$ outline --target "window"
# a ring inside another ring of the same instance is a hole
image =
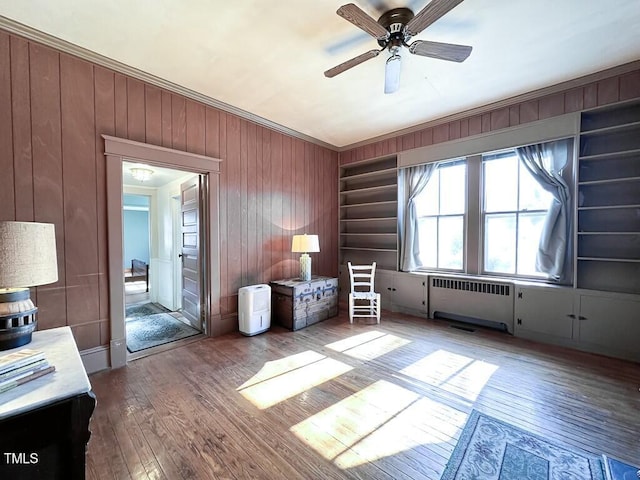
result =
[[[536,270],[536,255],[546,214],[552,200],[552,195],[544,190],[518,158],[514,150],[498,154],[482,156],[482,169],[484,260],[483,270],[487,273],[506,274],[534,277],[545,277],[546,275]]]
[[[485,144],[476,139],[465,144],[457,142],[446,149],[442,146],[428,147],[420,154],[436,159],[450,151],[459,154],[467,148],[471,153],[463,158],[407,166],[401,170],[400,183],[404,186],[402,220],[411,222],[403,225],[400,240],[400,267],[404,272],[419,269],[434,271],[441,270],[476,275],[509,276],[571,285],[573,277],[573,198],[574,138],[567,138],[488,152],[479,151]],[[412,157],[408,156],[403,161],[408,164]]]
[[[416,199],[416,210],[419,233],[419,258],[424,268],[432,268],[462,271],[464,264],[464,232],[466,203],[466,162],[463,160],[439,164],[436,168],[423,191]]]

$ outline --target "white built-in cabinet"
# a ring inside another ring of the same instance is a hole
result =
[[[574,302],[574,289],[570,288],[537,287],[527,287],[517,286],[515,290],[514,311],[514,335],[537,340],[557,340],[561,339],[570,340],[573,336]]]
[[[400,311],[418,314],[428,314],[428,275],[384,270],[379,270],[376,274],[376,291],[381,294],[381,298],[382,308],[391,311]]]
[[[517,286],[514,307],[515,326],[514,335],[547,343],[559,344],[597,353],[633,360],[640,361],[640,300],[632,296],[565,288],[530,286]]]
[[[585,350],[633,360],[640,361],[640,301],[629,298],[618,298],[592,292],[587,293],[576,293],[576,318],[574,332],[574,337]]]

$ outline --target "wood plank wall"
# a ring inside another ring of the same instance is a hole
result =
[[[289,252],[293,233],[318,233],[322,252],[313,256],[314,274],[337,276],[338,223],[337,202],[338,153],[291,137],[31,41],[0,31],[0,220],[42,221],[56,224],[59,282],[34,289],[33,295],[39,308],[39,329],[70,325],[81,350],[108,344],[110,331],[108,303],[106,190],[103,133],[142,142],[221,158],[221,301],[223,317],[237,313],[237,289],[243,286],[296,275],[299,255]]]
[[[640,97],[640,69],[632,72],[608,78],[579,87],[504,107],[480,114],[441,124],[414,132],[372,142],[340,153],[339,158],[340,165],[392,154],[407,150],[498,130],[564,114]]]

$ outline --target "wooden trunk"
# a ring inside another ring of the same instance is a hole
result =
[[[338,311],[338,278],[315,276],[309,281],[302,281],[298,279],[290,279],[278,280],[270,282],[272,293],[272,312],[275,322],[292,330],[296,330],[337,315]]]

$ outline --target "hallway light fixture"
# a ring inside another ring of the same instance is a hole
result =
[[[302,235],[294,235],[293,238],[291,251],[295,253],[303,253],[300,257],[300,271],[299,278],[303,281],[311,281],[311,259],[307,252],[320,252],[318,235],[310,235],[304,234]]]
[[[144,182],[149,180],[154,172],[152,169],[143,167],[134,167],[129,170],[133,178],[141,182]]]

